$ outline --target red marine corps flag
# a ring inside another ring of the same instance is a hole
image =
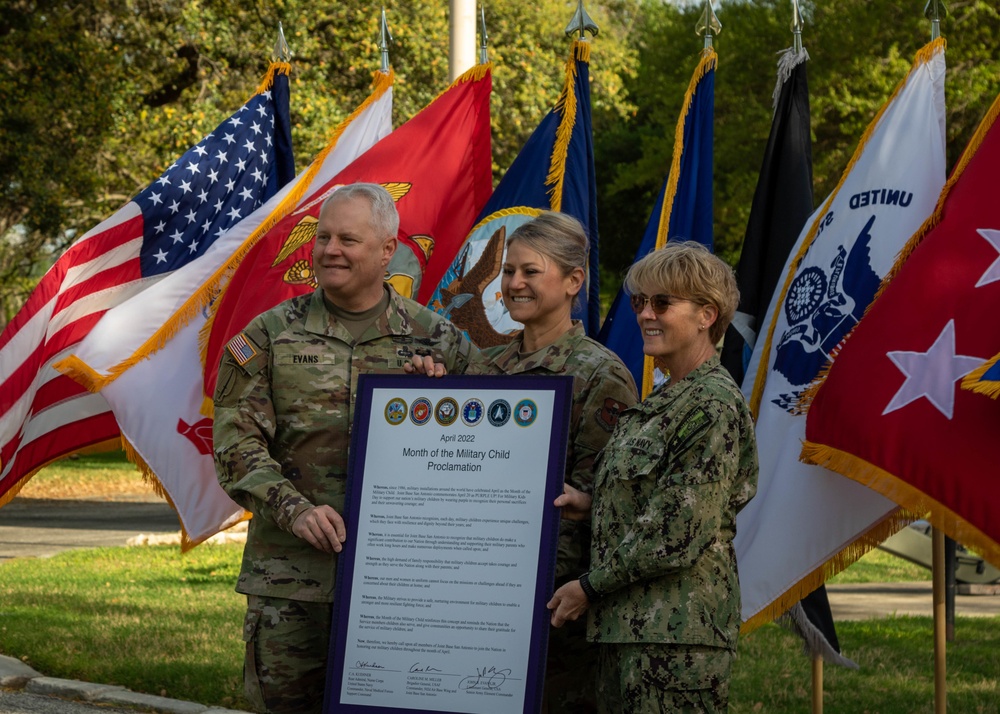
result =
[[[448,266],[492,191],[489,103],[492,84],[491,65],[482,63],[465,73],[427,107],[314,192],[301,206],[272,228],[246,256],[213,308],[214,315],[201,336],[207,345],[204,379],[206,397],[212,396],[222,351],[229,340],[241,331],[252,318],[288,298],[315,289],[316,283],[311,268],[311,249],[321,202],[341,185],[358,182],[382,183],[395,198],[400,217],[399,247],[389,265],[386,278],[403,296],[417,298],[425,269],[432,280],[431,264],[439,266],[438,278]]]
[[[1000,402],[985,394],[962,389],[962,379],[987,373],[1000,348],[1000,331],[995,328],[1000,306],[1000,203],[996,201],[997,169],[1000,165],[1000,100],[998,96],[946,185],[933,215],[915,235],[884,282],[880,294],[838,354],[814,393],[807,415],[803,460],[823,465],[870,487],[906,508],[929,519],[933,525],[1000,566],[1000,522],[997,518],[1000,489],[996,443],[1000,427]]]

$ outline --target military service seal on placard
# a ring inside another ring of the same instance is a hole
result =
[[[410,407],[410,419],[413,424],[420,426],[428,423],[432,415],[432,406],[430,400],[424,397],[420,397],[413,401]]]
[[[407,413],[407,403],[402,399],[397,397],[390,400],[386,405],[384,413],[386,421],[391,425],[399,425],[405,420]]]
[[[462,408],[462,420],[465,425],[470,426],[476,426],[481,422],[485,411],[485,407],[482,401],[477,398],[471,398],[465,402]]]
[[[459,413],[459,409],[457,401],[451,397],[445,397],[438,402],[434,411],[435,420],[442,426],[450,426],[458,419]]]
[[[530,426],[536,419],[538,412],[538,408],[534,401],[527,399],[522,399],[516,406],[514,412],[514,419],[518,426],[525,427]]]
[[[487,416],[491,425],[498,427],[503,426],[510,419],[511,413],[511,409],[509,403],[505,400],[499,399],[492,402],[487,412]]]

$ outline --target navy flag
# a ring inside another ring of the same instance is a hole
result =
[[[694,240],[713,250],[713,147],[714,79],[717,56],[713,49],[705,48],[693,75],[686,93],[677,127],[672,161],[667,178],[661,190],[635,257],[636,262],[652,250],[663,247],[668,239]],[[632,373],[637,385],[641,383],[643,396],[649,393],[653,386],[652,367],[644,358],[641,338],[627,296],[620,290],[602,327],[598,340],[618,354]]]
[[[598,236],[595,177],[589,85],[590,42],[578,40],[573,42],[570,57],[566,65],[564,87],[554,107],[535,130],[511,165],[478,218],[468,237],[431,297],[428,307],[446,316],[482,348],[507,343],[513,331],[520,329],[520,324],[511,319],[502,299],[500,287],[505,238],[517,227],[545,211],[560,211],[573,216],[581,222],[590,240],[588,284],[582,307],[574,311],[573,318],[581,320],[589,334],[595,334],[599,323]]]

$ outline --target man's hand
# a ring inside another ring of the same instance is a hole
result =
[[[409,363],[404,363],[403,368],[406,373],[413,374],[423,374],[432,377],[441,377],[447,375],[447,369],[444,363],[434,361],[433,357],[427,355],[423,356],[419,355],[414,355]]]
[[[590,604],[578,580],[571,580],[558,589],[547,604],[547,608],[552,611],[551,618],[551,624],[555,627],[560,627],[568,621],[575,621],[585,613]]]
[[[591,514],[592,496],[577,489],[568,484],[564,484],[564,492],[554,500],[554,506],[562,508],[561,517],[564,519],[578,521],[590,520]]]
[[[342,517],[331,506],[324,505],[311,507],[300,514],[292,524],[292,531],[294,535],[305,540],[314,547],[322,551],[330,553],[339,553],[343,549],[343,544],[346,540],[346,527]]]

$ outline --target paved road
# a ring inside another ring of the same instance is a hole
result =
[[[847,584],[827,584],[827,592],[834,621],[859,620],[895,615],[933,616],[932,582],[918,582]],[[955,595],[955,616],[988,617],[1000,616],[1000,594],[984,595]]]
[[[0,509],[0,563],[15,557],[47,557],[64,550],[108,546],[124,546],[128,538],[143,533],[163,533],[180,531],[179,521],[172,509],[162,500],[97,501],[60,499],[56,500],[24,498],[19,497]]]

